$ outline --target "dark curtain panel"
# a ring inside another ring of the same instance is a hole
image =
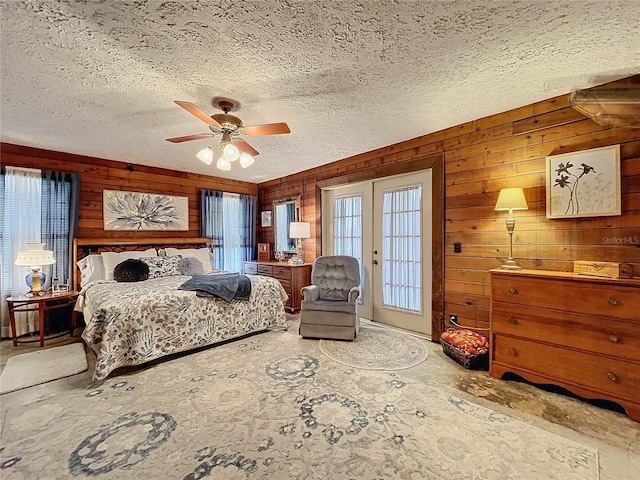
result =
[[[241,210],[243,219],[242,240],[243,256],[242,261],[251,260],[258,257],[255,251],[256,248],[257,231],[257,197],[249,195],[240,195]]]
[[[201,189],[201,237],[208,237],[212,239],[212,253],[214,260],[214,268],[222,269],[223,263],[223,242],[224,226],[223,192]]]
[[[52,278],[58,278],[61,283],[72,280],[73,274],[73,240],[77,233],[79,206],[79,191],[80,175],[49,171],[42,171],[42,241],[46,244],[46,248],[53,250],[56,263],[52,266],[51,279],[46,280],[49,286]]]

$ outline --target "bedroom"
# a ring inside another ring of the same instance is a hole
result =
[[[640,257],[637,246],[624,240],[637,237],[639,228],[640,134],[637,129],[606,128],[578,115],[568,106],[567,89],[557,93],[562,95],[531,103],[441,130],[360,154],[344,157],[340,161],[263,182],[246,182],[222,177],[217,173],[190,173],[180,168],[165,169],[91,156],[68,154],[64,146],[45,149],[18,147],[22,142],[15,141],[2,143],[2,164],[60,170],[81,173],[81,207],[78,237],[103,237],[101,194],[104,189],[119,189],[189,196],[190,226],[184,237],[199,237],[198,191],[205,188],[257,195],[260,203],[259,211],[268,210],[273,200],[300,194],[302,219],[312,223],[314,237],[302,241],[305,261],[311,261],[320,254],[317,187],[321,182],[353,173],[387,167],[400,171],[434,155],[444,155],[444,202],[442,206],[442,315],[457,313],[462,324],[484,328],[489,322],[489,270],[500,266],[505,257],[508,239],[504,225],[505,214],[493,210],[500,188],[519,186],[525,189],[529,211],[516,213],[517,224],[514,239],[514,254],[519,264],[526,268],[571,271],[574,259],[631,263],[640,272]],[[621,144],[622,215],[596,218],[552,220],[545,217],[545,155]],[[273,243],[273,230],[258,226],[258,243]],[[178,126],[183,118],[168,98],[163,117],[174,116]],[[616,426],[623,422],[614,413],[591,410],[591,415],[615,418]],[[462,253],[454,254],[454,243],[461,243]],[[195,150],[184,155],[191,159]],[[635,426],[624,425],[633,433]],[[276,141],[269,149],[279,148]],[[264,121],[274,118],[270,112]],[[607,242],[603,238],[623,240]],[[260,147],[264,156],[268,149]]]

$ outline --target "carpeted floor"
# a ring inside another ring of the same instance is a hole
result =
[[[34,388],[34,398],[25,398],[25,391],[8,394],[9,403],[3,406],[1,475],[3,479],[131,478],[166,479],[218,478],[223,479],[528,479],[598,479],[598,451],[484,407],[444,389],[431,380],[434,367],[428,359],[404,370],[373,370],[340,364],[320,351],[320,341],[300,339],[292,328],[289,332],[269,332],[118,375],[93,388],[71,387],[46,394],[47,384]],[[377,336],[377,345],[384,349],[384,340]],[[20,394],[19,401],[11,402],[11,396]]]

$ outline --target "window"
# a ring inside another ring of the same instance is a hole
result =
[[[255,196],[236,194],[218,191],[201,190],[201,235],[212,239],[215,268],[235,272],[242,272],[244,260],[253,260],[256,241],[256,216],[257,200]]]
[[[45,248],[54,251],[55,264],[43,267],[43,272],[48,276],[44,288],[50,288],[52,278],[59,278],[61,282],[70,279],[72,271],[70,264],[72,243],[77,227],[79,176],[64,173],[12,167],[6,167],[0,176],[0,212],[2,224],[0,232],[1,244],[0,256],[2,265],[2,272],[0,276],[0,290],[3,298],[0,306],[2,337],[10,336],[7,307],[4,299],[8,296],[26,292],[27,287],[25,280],[27,269],[14,265],[14,261],[19,251],[26,249],[26,242],[45,242]]]
[[[361,269],[363,264],[362,259],[362,233],[363,229],[362,224],[362,199],[361,195],[338,196],[334,200],[333,217],[334,215],[334,240],[333,251],[334,255],[347,255],[357,258]]]

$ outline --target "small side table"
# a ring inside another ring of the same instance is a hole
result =
[[[9,310],[10,325],[13,339],[13,345],[16,346],[19,342],[16,333],[15,312],[39,311],[39,335],[40,347],[44,346],[45,321],[48,317],[49,311],[70,306],[72,310],[71,321],[71,336],[76,326],[76,313],[74,309],[78,294],[75,290],[65,292],[58,292],[54,293],[48,292],[44,295],[40,296],[27,297],[22,295],[9,297],[7,299]],[[37,340],[20,341],[20,343],[26,343],[35,341]]]

